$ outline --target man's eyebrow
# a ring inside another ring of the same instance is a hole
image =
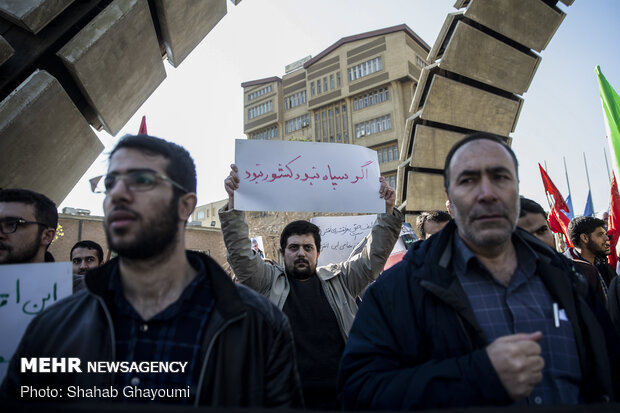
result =
[[[503,166],[496,166],[494,167],[489,167],[484,169],[485,172],[490,173],[496,174],[497,173],[507,172],[511,174],[512,174],[511,170],[507,167]],[[481,169],[465,169],[459,173],[457,177],[464,176],[480,175],[481,173]]]

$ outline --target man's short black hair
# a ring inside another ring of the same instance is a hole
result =
[[[547,220],[547,214],[541,205],[534,201],[525,197],[521,196],[520,199],[520,211],[519,218],[524,217],[527,213],[540,214]]]
[[[100,265],[103,261],[103,250],[101,246],[97,243],[93,241],[89,240],[81,240],[83,241],[78,241],[71,249],[70,254],[70,258],[72,261],[72,255],[73,251],[77,248],[84,248],[89,249],[96,250]]]
[[[465,136],[464,138],[452,146],[446,157],[444,168],[444,187],[447,191],[449,184],[449,166],[454,155],[461,147],[470,142],[477,140],[489,140],[497,143],[504,147],[509,152],[514,162],[515,168],[518,178],[518,162],[514,151],[506,143],[506,138],[495,134],[484,132],[476,132]]]
[[[568,233],[573,245],[578,246],[580,241],[580,235],[585,234],[589,236],[598,228],[601,227],[605,228],[605,222],[601,219],[589,216],[581,216],[573,218],[569,224],[568,229]]]
[[[448,212],[440,210],[423,211],[416,219],[416,226],[421,236],[421,240],[426,238],[426,232],[424,226],[426,222],[433,222],[438,223],[447,222],[451,220],[451,216]]]
[[[139,135],[126,135],[121,138],[109,155],[109,160],[119,150],[125,148],[138,150],[146,153],[150,155],[160,155],[169,160],[165,173],[168,177],[183,187],[189,192],[196,192],[197,185],[196,170],[195,164],[191,156],[187,150],[178,144],[159,138],[148,135],[141,134]],[[173,185],[173,188],[177,198],[182,194],[182,190]]]
[[[37,222],[44,224],[48,228],[57,229],[58,221],[58,211],[55,203],[46,196],[40,193],[25,189],[18,188],[0,189],[0,202],[6,203],[11,202],[21,203],[29,205],[33,205]]]
[[[290,223],[284,228],[281,234],[280,240],[281,252],[284,253],[287,245],[288,238],[292,235],[300,235],[311,234],[313,235],[317,252],[320,252],[321,244],[321,240],[320,231],[319,227],[312,223],[308,221],[302,220],[298,220]]]

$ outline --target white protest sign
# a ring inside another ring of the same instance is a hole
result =
[[[376,214],[371,215],[349,216],[327,217],[315,217],[310,220],[320,228],[321,242],[321,251],[318,261],[319,266],[346,261],[355,247],[370,233],[376,219]]]
[[[0,382],[4,379],[10,360],[14,353],[29,322],[38,314],[60,299],[69,296],[72,292],[72,264],[68,262],[53,263],[0,265],[0,327],[4,333],[0,344]]]
[[[234,195],[234,208],[238,210],[263,211],[338,212],[385,212],[385,201],[379,197],[380,174],[376,151],[357,145],[309,142],[271,141],[248,140],[238,139],[235,144],[235,162],[239,170],[240,184]]]

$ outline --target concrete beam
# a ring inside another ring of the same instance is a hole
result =
[[[565,17],[565,13],[556,7],[552,7],[540,0],[471,0],[463,15],[527,47],[539,52],[544,49]]]
[[[465,134],[418,124],[415,126],[410,165],[411,167],[424,168],[443,170],[446,156],[453,145],[463,138]]]
[[[226,0],[203,0],[199,1],[187,0],[155,0],[155,5],[163,39],[169,62],[176,68],[226,14]]]
[[[13,55],[15,51],[14,50],[4,37],[0,36],[0,65],[1,65],[9,59]]]
[[[501,41],[459,20],[448,42],[439,65],[440,68],[456,73],[506,91],[522,95],[527,91],[539,64],[541,58],[532,52],[526,53],[516,49]]]
[[[87,25],[57,53],[70,72],[107,132],[114,136],[119,131],[166,77],[158,42],[147,2],[140,0],[115,0]]]
[[[56,204],[60,204],[101,152],[104,147],[56,79],[44,71],[36,71],[28,78],[0,104],[0,163],[2,170],[0,177],[0,187],[5,188],[14,187],[25,188],[40,192],[51,198]]]
[[[444,210],[447,197],[444,190],[443,183],[443,176],[439,174],[426,173],[422,172],[409,171],[407,181],[407,202],[405,210],[408,212],[417,212],[437,209]]]
[[[0,16],[13,23],[35,34],[41,30],[59,14],[69,6],[75,0],[0,0]]]
[[[519,98],[510,99],[439,75],[433,75],[429,90],[425,100],[421,115],[421,119],[460,127],[465,129],[489,132],[505,136],[514,130],[523,100]]]

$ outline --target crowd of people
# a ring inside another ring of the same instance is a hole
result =
[[[190,154],[177,144],[146,135],[125,135],[110,153],[107,174],[92,180],[93,191],[104,193],[104,227],[109,247],[117,256],[106,261],[100,244],[81,240],[70,249],[74,293],[39,314],[28,325],[0,388],[1,399],[16,402],[43,400],[24,396],[24,389],[79,386],[90,389],[120,388],[179,390],[173,396],[145,399],[120,391],[109,401],[169,403],[229,407],[285,407],[336,410],[399,410],[502,405],[556,405],[617,402],[620,398],[620,298],[616,270],[606,263],[610,248],[606,222],[594,217],[576,217],[568,227],[573,248],[558,250],[543,207],[519,194],[518,163],[514,153],[499,136],[477,132],[456,143],[445,158],[444,185],[448,200],[445,211],[425,211],[416,220],[420,239],[412,244],[402,261],[383,271],[406,217],[395,205],[395,191],[380,177],[378,196],[386,202],[364,243],[343,262],[317,266],[321,245],[320,228],[305,220],[287,223],[280,236],[281,264],[264,258],[252,241],[244,212],[235,209],[235,193],[242,184],[235,164],[224,181],[229,201],[219,212],[227,258],[234,275],[233,279],[209,256],[185,249],[185,226],[196,205],[196,169]],[[53,260],[47,250],[54,237],[58,218],[55,204],[43,195],[23,189],[0,189],[0,264],[35,263]],[[185,366],[182,372],[156,373],[148,371],[68,372],[51,374],[23,371],[22,359],[43,358],[78,358],[82,363],[175,361]],[[81,402],[108,397],[94,390],[82,396]]]

